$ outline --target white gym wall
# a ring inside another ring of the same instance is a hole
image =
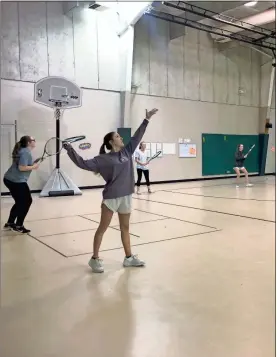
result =
[[[34,135],[38,141],[36,150],[34,154],[40,155],[46,139],[55,135],[55,123],[52,110],[34,103],[34,82],[46,76],[63,76],[81,86],[83,95],[81,108],[65,111],[64,118],[61,123],[61,135],[64,137],[84,134],[92,145],[90,150],[82,152],[83,156],[91,157],[97,154],[104,135],[120,126],[120,82],[119,39],[116,32],[118,25],[118,19],[116,14],[112,12],[99,12],[85,8],[75,9],[72,13],[72,17],[64,15],[62,2],[9,2],[1,4],[2,13],[1,32],[2,30],[1,103],[2,124],[13,124],[17,119],[18,131],[18,137],[27,134]],[[68,160],[66,156],[61,156],[61,166],[77,185],[82,186],[98,185],[104,183],[99,177],[79,169]],[[42,188],[53,169],[55,159],[43,162],[39,171],[32,173],[30,180],[30,187],[34,190]],[[2,149],[5,155],[2,165],[3,172],[11,161],[11,147],[14,143],[13,127],[4,126],[3,137],[7,131],[11,132],[8,140],[2,141]]]
[[[181,159],[170,156],[157,160],[152,164],[151,175],[153,180],[169,180],[187,178],[202,177],[201,136],[202,132],[234,134],[259,134],[260,111],[259,107],[267,105],[271,65],[267,71],[261,71],[264,56],[252,49],[234,42],[224,47],[216,45],[208,33],[185,27],[185,35],[169,41],[169,37],[172,30],[181,33],[181,26],[176,30],[177,25],[144,16],[135,27],[135,41],[134,54],[133,81],[138,87],[134,89],[132,115],[134,126],[138,125],[140,118],[137,112],[139,108],[156,106],[160,109],[159,116],[160,127],[151,125],[144,140],[155,142],[175,142],[178,137],[189,138],[197,144],[198,154],[197,159]],[[270,173],[275,172],[275,156],[269,149],[266,172]],[[275,145],[274,127],[270,132],[269,144]],[[272,107],[275,108],[275,92]],[[245,93],[239,94],[240,87]],[[275,117],[275,109],[272,113],[272,118]]]
[[[169,41],[170,34],[184,31],[183,27],[179,28],[153,18],[143,17],[135,27],[134,53],[132,82],[136,87],[133,91],[131,109],[131,122],[134,130],[143,118],[145,108],[157,107],[161,110],[149,127],[145,140],[156,142],[177,142],[179,137],[189,138],[197,144],[198,154],[196,159],[182,159],[167,157],[152,163],[151,180],[172,180],[201,177],[201,132],[240,134],[259,134],[260,106],[266,106],[270,72],[264,68],[263,55],[251,49],[232,42],[224,48],[216,46],[207,33],[185,27],[185,34]],[[55,129],[52,110],[33,103],[33,83],[45,76],[52,75],[64,76],[83,88],[83,104],[81,108],[65,111],[61,129],[62,136],[85,134],[93,147],[81,154],[88,157],[97,155],[104,134],[121,126],[120,95],[122,64],[120,57],[119,37],[116,32],[119,20],[116,13],[81,8],[72,10],[72,16],[64,15],[62,2],[1,2],[2,60],[1,72],[2,82],[2,123],[11,124],[18,120],[18,135],[32,134],[39,139],[37,153],[41,150],[44,142]],[[96,176],[75,167],[65,156],[61,156],[62,167],[78,186],[100,185],[103,181]],[[41,170],[31,175],[30,185],[32,189],[42,189],[54,165],[53,161],[42,163]],[[2,170],[7,166],[14,138],[12,131],[2,147],[6,161],[2,163]],[[275,172],[274,156],[269,149],[266,172]],[[270,131],[269,146],[275,145],[274,127]],[[275,100],[272,105],[272,119],[275,118]],[[239,96],[239,88],[243,88],[244,94]]]

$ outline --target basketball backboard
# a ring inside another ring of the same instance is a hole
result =
[[[81,89],[74,83],[62,77],[54,76],[49,76],[42,79],[35,83],[34,90],[34,101],[40,104],[53,108],[59,107],[65,109],[80,107],[82,105],[81,98]]]

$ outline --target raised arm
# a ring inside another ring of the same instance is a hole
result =
[[[97,160],[96,158],[85,160],[79,155],[76,152],[70,144],[66,143],[65,142],[63,146],[67,152],[67,153],[69,157],[75,164],[77,166],[82,169],[98,173],[98,165]]]
[[[126,146],[125,149],[129,154],[133,155],[143,136],[146,130],[148,124],[151,117],[157,113],[158,109],[152,109],[151,111],[147,111],[146,109],[146,116],[142,123],[139,127],[135,133],[132,137],[130,141]]]

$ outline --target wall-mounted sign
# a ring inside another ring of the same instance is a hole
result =
[[[182,158],[195,158],[197,156],[196,149],[196,144],[192,144],[182,143],[184,144],[179,144],[179,157]]]
[[[90,149],[91,148],[91,144],[89,143],[82,143],[79,145],[79,149],[84,150]]]

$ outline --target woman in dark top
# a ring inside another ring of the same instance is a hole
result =
[[[247,153],[246,156],[243,152],[244,147],[243,144],[239,144],[237,148],[237,150],[235,154],[235,159],[236,163],[234,169],[237,175],[237,183],[236,187],[239,188],[239,184],[240,174],[241,172],[245,174],[246,186],[249,187],[253,186],[253,185],[249,183],[249,181],[248,172],[244,166],[244,162],[247,157]]]
[[[35,139],[29,136],[23,136],[18,143],[16,143],[12,153],[13,162],[11,166],[4,175],[4,184],[9,190],[15,202],[15,203],[11,209],[8,221],[4,226],[4,229],[12,230],[21,233],[28,233],[31,231],[24,227],[24,220],[32,203],[32,199],[29,187],[27,182],[32,170],[36,170],[39,166],[38,164],[33,164],[33,160],[31,155],[31,151],[35,146]]]

